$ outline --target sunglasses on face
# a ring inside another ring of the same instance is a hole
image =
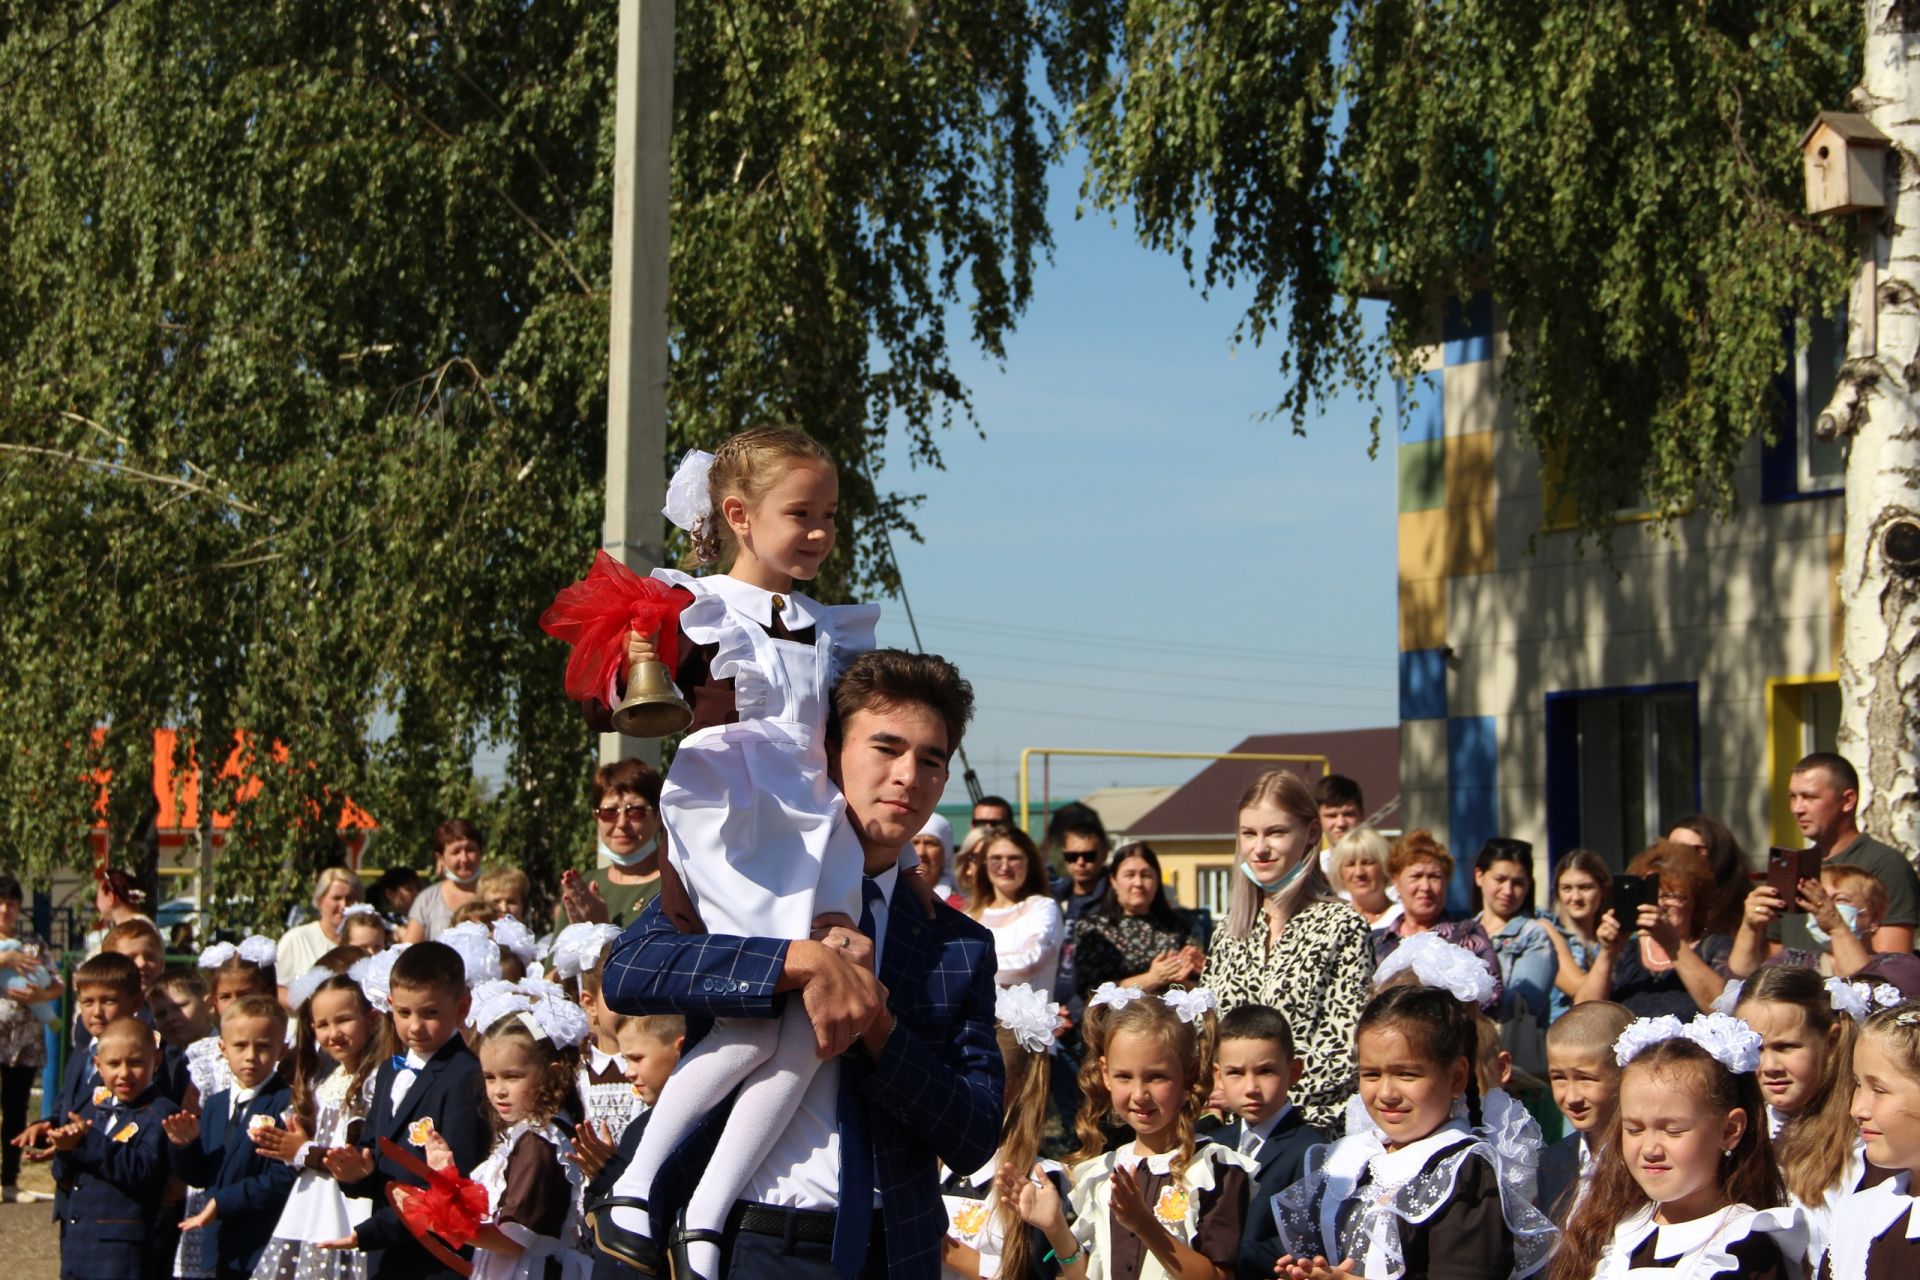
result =
[[[618,806],[607,805],[593,809],[594,816],[599,820],[606,823],[614,823],[626,817],[642,819],[653,812],[652,806],[643,803]]]
[[[1096,850],[1066,850],[1061,854],[1063,861],[1071,863],[1076,862],[1097,862],[1101,860],[1101,854]]]

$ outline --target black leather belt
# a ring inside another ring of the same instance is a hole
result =
[[[836,1215],[830,1211],[804,1210],[743,1201],[736,1205],[729,1218],[729,1225],[738,1231],[807,1243],[832,1245]]]

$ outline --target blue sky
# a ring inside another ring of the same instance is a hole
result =
[[[1282,386],[1272,351],[1231,343],[1243,296],[1222,291],[1204,300],[1173,258],[1140,248],[1128,224],[1074,216],[1078,164],[1054,171],[1055,258],[1037,273],[1032,304],[1008,342],[1004,366],[962,349],[956,367],[972,393],[982,437],[960,427],[939,439],[946,470],[912,470],[896,436],[881,484],[926,498],[916,518],[925,543],[895,542],[925,646],[952,658],[975,684],[980,711],[965,745],[986,790],[1013,796],[1019,751],[1028,746],[1224,751],[1247,734],[1388,725],[1397,721],[1394,469],[1391,439],[1369,460],[1370,399],[1336,400],[1303,436],[1258,416],[1278,401]],[[1073,796],[1099,785],[1182,781],[1200,766],[1178,762],[1056,760],[1054,792]],[[899,601],[887,601],[881,643],[912,644]],[[957,770],[946,798],[965,799]],[[1390,384],[1376,394],[1391,409]]]

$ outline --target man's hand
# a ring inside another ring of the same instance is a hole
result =
[[[814,941],[822,943],[844,960],[873,971],[874,947],[872,941],[860,933],[851,919],[841,913],[828,913],[815,919],[810,937]]]
[[[162,1128],[171,1144],[180,1147],[187,1147],[197,1142],[200,1134],[200,1118],[197,1112],[179,1111],[162,1119]]]
[[[817,1053],[822,1059],[840,1056],[874,1020],[876,1011],[884,1008],[883,990],[872,972],[841,960],[830,947],[810,940],[799,940],[788,944],[786,964],[776,990],[799,991],[816,1037]]]
[[[325,1168],[338,1182],[345,1183],[359,1182],[370,1176],[375,1167],[374,1159],[367,1149],[355,1146],[330,1148],[323,1160]],[[336,1243],[320,1247],[351,1248],[352,1244],[340,1244]]]
[[[315,1247],[322,1250],[358,1250],[357,1231],[345,1237],[317,1243]]]
[[[205,1226],[214,1221],[216,1217],[217,1202],[210,1197],[200,1211],[183,1219],[179,1224],[182,1231],[194,1230]]]

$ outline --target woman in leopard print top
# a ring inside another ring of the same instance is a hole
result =
[[[1365,919],[1333,895],[1315,856],[1321,833],[1313,795],[1295,774],[1278,770],[1261,776],[1242,798],[1238,809],[1236,869],[1227,920],[1214,929],[1202,982],[1216,993],[1222,1013],[1243,1004],[1260,1003],[1280,1010],[1288,1020],[1305,1071],[1289,1097],[1308,1123],[1336,1137],[1340,1131],[1346,1102],[1355,1093],[1354,1036],[1358,1018],[1370,992],[1374,961]]]

